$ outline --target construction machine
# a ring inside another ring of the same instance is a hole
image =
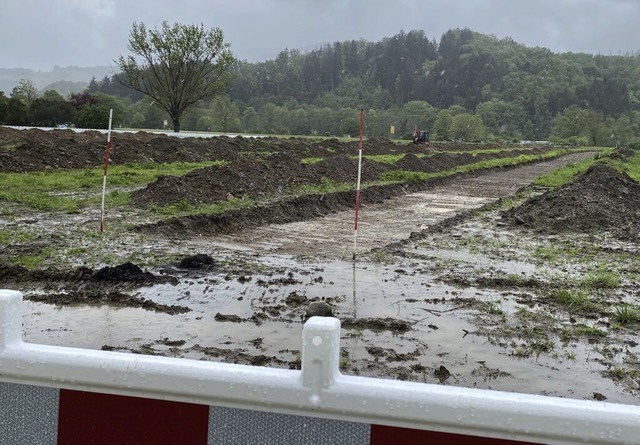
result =
[[[420,131],[419,127],[415,125],[414,132],[413,142],[414,144],[423,145],[428,145],[430,144],[429,137],[429,132],[427,131]]]

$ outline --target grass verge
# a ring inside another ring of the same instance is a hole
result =
[[[623,161],[618,159],[604,158],[602,157],[610,154],[614,151],[611,149],[594,148],[599,154],[593,157],[577,163],[569,164],[562,168],[550,173],[543,175],[534,181],[534,185],[552,188],[556,188],[571,182],[574,178],[588,169],[589,167],[598,162],[604,162],[619,171],[627,173],[634,180],[640,182],[640,153],[628,158]]]
[[[48,211],[61,211],[69,213],[77,212],[82,206],[91,205],[101,200],[94,195],[101,191],[103,176],[103,168],[93,168],[92,169],[64,170],[45,172],[13,173],[0,173],[0,200],[24,205],[37,210]],[[180,176],[199,168],[223,163],[221,160],[212,162],[190,163],[183,162],[166,164],[151,163],[118,165],[110,167],[107,182],[109,188],[118,187],[138,187],[153,181],[162,175],[169,175]],[[109,197],[109,203],[113,205],[129,203],[125,192],[110,192]]]

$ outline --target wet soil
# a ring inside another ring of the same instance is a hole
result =
[[[640,242],[640,219],[637,214],[640,207],[640,185],[626,174],[604,164],[595,164],[572,182],[551,192],[530,199],[520,206],[505,212],[505,219],[546,234],[573,233],[587,233],[605,231],[617,238],[635,242]]]
[[[95,208],[73,215],[41,212],[0,202],[0,229],[7,231],[29,230],[38,234],[30,241],[12,241],[0,255],[0,287],[21,290],[25,296],[25,340],[41,343],[296,369],[300,366],[300,336],[304,320],[315,310],[328,311],[342,321],[342,371],[351,374],[637,404],[640,370],[635,323],[619,321],[616,311],[637,301],[637,240],[616,229],[637,224],[637,183],[615,172],[597,166],[571,185],[551,192],[527,187],[538,175],[591,155],[575,152],[554,160],[430,181],[365,187],[356,246],[353,228],[353,192],[307,195],[290,193],[293,187],[326,181],[349,182],[355,179],[357,143],[329,140],[222,138],[215,141],[139,133],[115,135],[112,162],[226,161],[179,177],[163,177],[132,193],[133,206],[115,210],[107,221],[108,233],[95,240]],[[0,171],[32,171],[99,166],[104,155],[104,135],[99,133],[21,132],[0,127]],[[364,145],[370,154],[405,154],[395,165],[366,160],[362,173],[370,182],[389,170],[434,172],[497,156],[488,146],[404,146],[373,140]],[[260,201],[253,207],[219,214],[157,220],[145,214],[147,207],[184,202],[194,204],[219,202],[241,196]],[[43,266],[31,271],[12,264],[16,255],[48,249],[58,252]],[[605,264],[619,279],[612,287],[584,277],[597,277]],[[562,299],[561,290],[589,294],[585,308]],[[498,156],[512,156],[546,150],[506,147]],[[615,213],[617,219],[597,218],[597,212]],[[49,160],[42,154],[57,149]]]
[[[298,158],[323,158],[328,156],[357,154],[359,146],[357,140],[343,141],[336,139],[313,140],[302,138],[253,138],[219,136],[215,138],[179,138],[166,134],[139,132],[112,132],[110,158],[116,164],[140,163],[199,162],[209,160],[235,160],[240,156],[248,154],[255,155],[289,154]],[[75,168],[99,167],[103,164],[106,144],[106,135],[98,131],[76,132],[70,129],[49,131],[34,129],[26,131],[0,126],[0,172],[20,172]],[[433,150],[454,152],[481,149],[487,150],[506,147],[496,144],[434,144],[429,147],[411,144],[399,145],[386,139],[366,139],[363,144],[363,152],[372,155],[384,154],[429,153]],[[514,151],[529,153],[544,149],[535,147],[524,149],[514,146]],[[447,156],[441,154],[433,158],[435,164],[446,163]],[[240,164],[235,171],[239,176],[243,176]],[[284,174],[289,175],[289,170],[282,170]]]

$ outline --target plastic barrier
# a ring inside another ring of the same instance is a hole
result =
[[[339,371],[340,324],[338,319],[313,317],[304,326],[302,338],[302,370],[298,371],[32,344],[22,341],[22,297],[19,292],[0,290],[0,383],[0,433],[0,443],[59,444],[92,443],[281,444],[490,443],[636,443],[640,440],[640,407],[619,404],[558,398],[342,375]]]

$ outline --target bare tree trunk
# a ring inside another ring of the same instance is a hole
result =
[[[176,133],[180,131],[180,125],[179,118],[172,118],[174,132],[176,132]]]

